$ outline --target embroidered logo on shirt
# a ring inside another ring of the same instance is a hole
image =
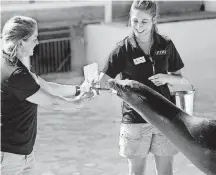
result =
[[[140,57],[139,57],[135,59],[133,59],[134,64],[136,65],[146,62],[145,58],[144,57],[144,56]]]
[[[156,55],[166,55],[166,50],[158,50],[160,51],[156,51]]]

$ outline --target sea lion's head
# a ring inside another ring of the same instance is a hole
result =
[[[133,80],[119,80],[111,79],[113,80],[109,80],[109,87],[117,91],[117,96],[118,96],[122,99],[141,115],[144,113],[147,114],[147,111],[152,113],[165,114],[167,113],[167,106],[172,105],[170,106],[174,106],[172,103],[160,94],[159,93],[143,84]],[[174,111],[177,107],[173,107],[175,108]]]
[[[117,91],[117,96],[118,96],[122,99],[129,104],[133,106],[133,104],[137,102],[141,102],[143,103],[148,101],[145,91],[149,89],[148,87],[136,81],[132,80],[121,80],[111,79],[113,80],[109,80],[109,84],[110,88],[115,89],[113,90]]]

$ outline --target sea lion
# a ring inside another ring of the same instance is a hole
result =
[[[109,84],[111,88],[117,91],[117,95],[121,98],[139,113],[143,118],[156,127],[189,159],[192,163],[202,171],[208,175],[216,175],[216,120],[213,120],[195,117],[188,114],[183,111],[157,92],[140,83],[136,81],[130,80],[110,80]]]

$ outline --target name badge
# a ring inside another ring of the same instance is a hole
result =
[[[156,51],[156,55],[166,55],[166,50],[159,50],[161,51]]]
[[[136,65],[146,62],[145,58],[144,57],[144,56],[140,57],[139,57],[135,59],[133,59],[134,64]]]

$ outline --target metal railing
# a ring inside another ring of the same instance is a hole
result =
[[[31,58],[31,63],[32,67],[38,75],[51,73],[56,72],[66,72],[71,71],[71,52],[70,35],[70,31],[68,27],[60,27],[62,28],[48,29],[43,29],[39,30],[39,37],[38,35],[39,44],[34,50],[34,54]]]

